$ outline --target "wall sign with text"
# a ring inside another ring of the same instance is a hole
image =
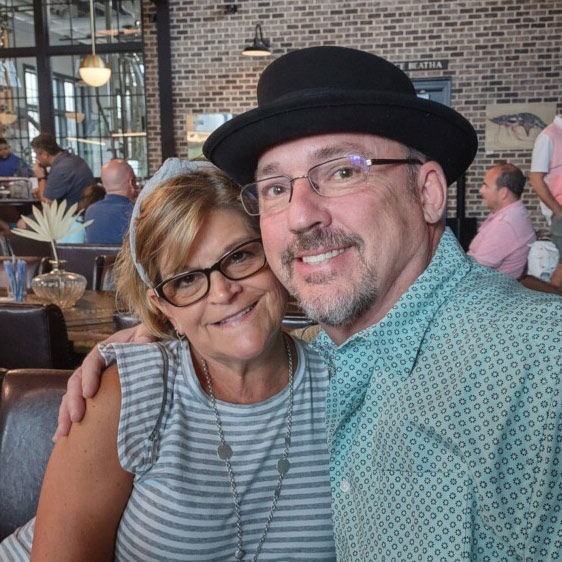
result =
[[[433,59],[429,60],[407,61],[395,62],[394,63],[397,67],[404,71],[411,71],[434,70],[444,70],[448,69],[448,60],[440,59]]]

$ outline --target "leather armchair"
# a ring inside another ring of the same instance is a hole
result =
[[[0,541],[35,515],[43,477],[53,445],[51,438],[56,428],[58,410],[71,370],[12,370],[5,373],[0,397]]]
[[[54,305],[37,305],[21,303],[0,304],[0,368],[12,369],[17,368],[43,368],[66,369],[74,367],[75,360],[71,343],[68,338],[64,317],[60,309]]]

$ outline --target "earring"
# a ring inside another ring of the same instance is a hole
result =
[[[185,339],[185,335],[180,333],[176,327],[174,327],[174,332],[175,330],[176,337],[180,343]]]

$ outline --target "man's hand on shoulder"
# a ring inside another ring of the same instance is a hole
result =
[[[76,369],[69,379],[66,392],[59,407],[58,425],[53,438],[54,443],[60,438],[68,435],[72,423],[81,421],[85,411],[85,400],[95,395],[99,388],[101,375],[106,366],[102,355],[96,345],[88,354],[80,367]],[[153,342],[154,338],[143,324],[114,333],[102,343],[126,343],[130,342],[143,343]]]

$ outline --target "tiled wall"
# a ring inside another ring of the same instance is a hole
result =
[[[556,102],[558,109],[562,109],[562,0],[369,0],[306,0],[239,0],[237,14],[227,15],[224,9],[226,2],[202,0],[170,0],[171,19],[174,114],[174,134],[178,156],[187,156],[185,115],[189,113],[238,113],[254,106],[256,81],[261,71],[272,59],[255,59],[241,56],[240,52],[253,36],[255,24],[261,23],[265,36],[271,39],[274,57],[293,49],[322,44],[332,44],[355,47],[376,53],[393,62],[426,59],[447,59],[448,70],[410,71],[411,78],[449,76],[452,80],[452,106],[462,113],[474,124],[480,138],[480,150],[467,176],[466,215],[482,218],[488,213],[479,200],[478,190],[485,169],[498,160],[507,160],[520,166],[526,174],[529,170],[531,150],[485,153],[484,134],[487,104],[499,103]],[[146,0],[145,15],[147,67],[146,71],[150,165],[153,172],[160,164],[157,82],[155,24],[149,21],[154,6]],[[537,228],[545,227],[536,198],[528,188],[524,197]],[[454,216],[455,187],[450,190],[450,210]]]

